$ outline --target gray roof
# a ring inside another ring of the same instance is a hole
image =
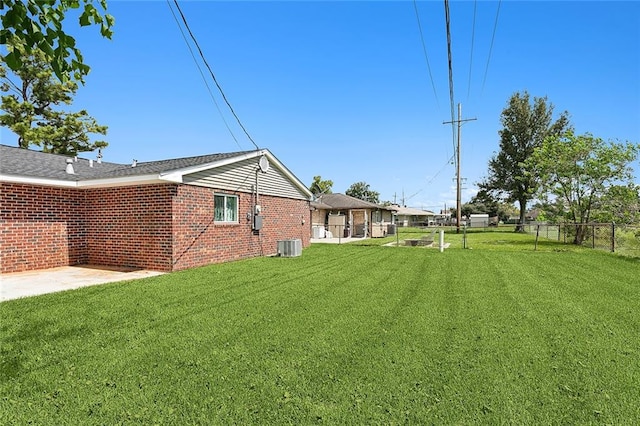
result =
[[[346,210],[351,209],[363,209],[386,210],[394,210],[384,206],[358,199],[344,194],[336,193],[332,194],[325,194],[318,198],[317,202],[327,205],[334,209]]]
[[[402,216],[406,215],[407,216],[431,216],[435,215],[435,213],[431,211],[418,209],[409,207],[397,206],[393,206],[395,209],[398,215]]]
[[[310,204],[310,206],[316,210],[331,210],[332,208],[333,207],[329,205],[321,202],[316,201],[312,201]]]
[[[66,172],[67,159],[72,157],[56,154],[46,153],[8,146],[0,144],[0,174],[34,178],[50,179],[74,182],[86,180],[131,177],[158,174],[206,164],[243,155],[254,151],[247,151],[199,156],[148,162],[138,162],[135,168],[131,164],[121,164],[106,162],[98,163],[94,160],[91,168],[89,159],[79,158],[73,162],[74,175]]]

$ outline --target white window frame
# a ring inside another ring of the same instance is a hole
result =
[[[214,222],[219,223],[226,223],[235,224],[239,223],[239,198],[237,195],[233,195],[221,193],[214,193]],[[223,216],[222,220],[218,218],[218,202],[219,197],[223,198],[223,203],[222,212]],[[235,204],[232,212],[229,211],[228,204],[229,199],[235,199]],[[234,216],[236,217],[229,217]]]

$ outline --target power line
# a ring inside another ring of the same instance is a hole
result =
[[[200,55],[211,76],[222,96],[222,97],[241,128],[247,137],[255,147],[256,149],[260,149],[248,132],[242,123],[228,100],[216,78],[203,53],[194,35],[191,30],[187,21],[179,5],[177,0],[174,0],[174,3],[182,19],[184,24]]]
[[[452,130],[452,136],[453,152],[456,152],[456,145],[455,141],[456,137],[456,130],[454,122],[455,121],[454,94],[453,76],[452,67],[452,55],[451,42],[450,21],[449,2],[448,0],[444,0],[445,16],[446,27],[447,41],[448,63],[449,85],[450,107],[451,120]],[[456,168],[457,166],[457,160],[456,162]]]
[[[225,118],[216,99],[215,98],[209,85],[191,47],[172,7],[171,6],[170,0],[167,0],[168,7],[170,9],[176,23],[192,57],[201,76],[209,94],[216,107],[225,126],[233,139],[240,149],[242,149],[242,147],[232,131]]]
[[[416,16],[418,26],[424,55],[428,69],[429,74],[431,83],[435,98],[437,103],[438,109],[440,108],[439,104],[439,100],[437,94],[429,61],[425,42],[422,28],[417,5],[417,0],[414,0],[414,8]]]
[[[455,154],[447,160],[442,167],[425,185],[426,186],[430,185],[445,169],[451,162],[455,157]],[[423,188],[408,197],[407,197],[403,200],[409,200],[417,195],[425,189]]]
[[[455,158],[455,154],[449,158],[438,172],[428,181],[426,185],[428,185],[432,183],[440,174]]]
[[[474,47],[475,29],[476,15],[477,5],[477,0],[474,0],[473,20],[472,27],[471,47],[470,52],[469,75],[468,80],[468,84],[467,101],[469,100],[471,84],[471,75],[472,71],[473,53]]]
[[[501,0],[499,0],[495,19],[494,24],[493,32],[490,46],[489,53],[485,70],[485,74],[484,74],[482,86],[481,93],[483,93],[488,72],[492,51],[493,46],[497,27],[500,8],[501,4]]]

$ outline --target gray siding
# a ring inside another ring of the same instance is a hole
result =
[[[253,192],[256,182],[256,171],[258,168],[258,157],[246,160],[183,176],[184,183],[230,191],[233,192]],[[280,170],[272,164],[267,173],[257,172],[259,191],[259,195],[268,195],[296,199],[307,200],[307,196]]]

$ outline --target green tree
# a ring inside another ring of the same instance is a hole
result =
[[[639,145],[627,142],[623,143],[606,142],[589,134],[575,136],[571,131],[563,135],[547,137],[541,146],[536,148],[526,162],[528,173],[539,176],[541,184],[539,193],[541,199],[548,199],[551,194],[563,201],[568,219],[576,225],[574,244],[582,244],[587,230],[586,224],[590,222],[592,213],[597,204],[597,200],[606,195],[615,183],[626,182],[630,184],[633,177],[629,164],[637,158]]]
[[[549,199],[539,200],[533,207],[539,211],[538,221],[542,222],[555,223],[566,221],[566,217],[564,204],[561,199],[557,198]]]
[[[500,139],[500,151],[489,160],[488,175],[483,182],[479,183],[479,187],[488,192],[504,198],[506,202],[511,203],[517,202],[519,206],[520,216],[519,224],[516,225],[516,231],[524,232],[523,226],[527,209],[527,203],[531,200],[538,187],[539,183],[536,176],[528,172],[524,162],[532,155],[535,148],[541,145],[546,136],[559,135],[570,128],[568,113],[564,111],[556,121],[552,122],[554,106],[545,98],[534,97],[532,104],[529,95],[526,91],[522,94],[516,93],[511,97],[501,115],[501,122],[503,129],[499,131]]]
[[[71,80],[61,82],[53,77],[53,72],[44,52],[33,50],[29,56],[20,46],[8,45],[10,53],[21,52],[21,68],[9,76],[4,62],[0,63],[0,89],[4,94],[1,98],[0,108],[4,111],[0,116],[0,123],[18,135],[18,146],[27,149],[32,145],[41,147],[44,152],[72,155],[85,151],[90,151],[108,146],[104,141],[90,141],[89,134],[94,133],[105,135],[108,127],[99,125],[85,110],[74,112],[66,112],[59,109],[62,104],[70,105],[79,85]]]
[[[0,0],[1,25],[0,30],[0,44],[10,46],[20,46],[28,55],[40,50],[45,55],[45,59],[59,80],[64,81],[71,79],[83,82],[90,69],[83,61],[83,57],[76,44],[75,39],[64,31],[63,27],[64,19],[70,10],[81,9],[78,19],[80,27],[95,25],[100,26],[100,32],[103,37],[110,39],[112,35],[112,28],[114,24],[114,18],[110,15],[105,13],[107,9],[107,0]],[[22,67],[23,55],[13,50],[5,56],[4,60],[9,69],[17,73]]]
[[[319,176],[314,176],[313,181],[309,189],[313,195],[317,196],[323,194],[328,194],[332,193],[333,180],[324,180]]]
[[[345,192],[345,194],[362,200],[377,204],[379,203],[379,192],[374,191],[370,189],[370,185],[364,182],[356,182],[349,187]]]
[[[624,185],[613,185],[608,188],[604,194],[595,201],[592,216],[592,221],[603,223],[615,222],[617,224],[640,224],[640,186],[632,183]]]

